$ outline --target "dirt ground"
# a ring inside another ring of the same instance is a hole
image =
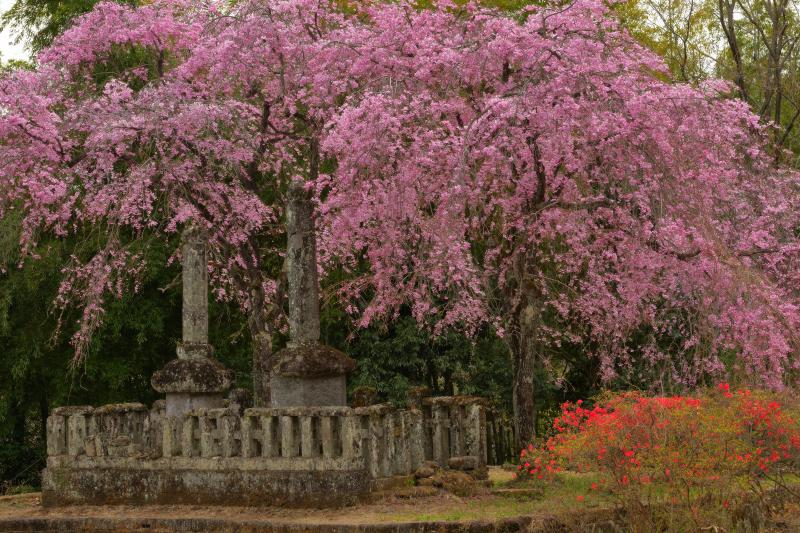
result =
[[[0,497],[0,520],[23,517],[30,518],[90,517],[99,518],[183,518],[187,517],[200,518],[250,520],[264,520],[305,524],[367,524],[412,521],[462,521],[480,519],[504,518],[526,514],[525,503],[510,498],[488,495],[472,497],[460,497],[448,494],[410,498],[398,498],[388,497],[374,503],[336,509],[299,509],[235,507],[177,506],[105,506],[101,507],[85,506],[76,506],[53,509],[41,508],[41,497],[39,493],[14,496]]]
[[[233,523],[253,521],[276,524],[348,526],[402,523],[437,522],[460,523],[493,521],[555,512],[553,501],[545,502],[529,490],[508,488],[504,485],[511,479],[511,473],[494,467],[490,473],[493,488],[483,488],[477,496],[459,496],[427,487],[400,487],[377,496],[373,502],[355,506],[331,509],[293,509],[268,507],[157,506],[75,506],[45,509],[41,505],[41,493],[0,497],[0,532],[3,520],[35,519],[54,520],[65,519],[160,520],[200,519],[229,521]]]
[[[268,522],[274,524],[349,526],[420,522],[457,523],[496,521],[532,515],[537,523],[543,519],[582,516],[587,519],[604,515],[609,511],[609,505],[601,502],[594,505],[576,504],[574,493],[550,494],[545,499],[529,491],[511,488],[506,485],[511,477],[511,473],[492,468],[491,476],[493,487],[476,496],[462,497],[444,492],[421,495],[409,487],[386,493],[371,503],[335,509],[290,509],[270,507],[147,506],[78,506],[50,509],[41,508],[41,493],[0,497],[0,532],[3,520],[36,519],[55,520],[81,518],[123,520],[162,519],[204,519],[237,522]],[[769,533],[800,533],[800,502],[791,503],[779,514],[771,519],[772,524],[765,531]],[[582,479],[574,482],[582,484]]]

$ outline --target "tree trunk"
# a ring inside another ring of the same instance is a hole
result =
[[[264,319],[258,316],[263,313],[251,311],[248,323],[251,336],[253,392],[253,406],[258,407],[268,407],[270,403],[270,382],[269,371],[272,353],[272,334],[267,328]]]
[[[537,332],[541,324],[541,303],[530,301],[519,310],[519,316],[515,318],[516,328],[512,336],[511,347],[513,383],[512,381],[514,426],[517,441],[515,447],[520,448],[528,443],[536,436],[536,411],[534,382],[536,361],[541,347],[537,340]]]
[[[40,437],[43,446],[46,446],[47,432],[47,419],[49,415],[48,388],[43,384],[40,393],[39,391],[38,403],[40,423]],[[44,382],[43,378],[41,381]]]
[[[269,367],[272,354],[271,345],[271,336],[265,332],[254,334],[252,341],[252,359],[253,397],[253,405],[256,407],[269,407],[270,403],[270,388]]]
[[[743,60],[735,23],[735,1],[727,0],[718,0],[718,14],[720,23],[728,43],[729,49],[733,58],[736,71],[735,82],[739,90],[740,96],[744,101],[749,101],[749,96],[745,78]]]

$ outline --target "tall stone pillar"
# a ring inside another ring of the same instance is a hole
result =
[[[346,376],[355,366],[354,361],[338,350],[320,343],[319,293],[315,228],[311,195],[305,188],[303,180],[297,179],[290,183],[287,206],[287,271],[290,339],[286,348],[275,354],[271,368],[270,385],[271,391],[270,398],[272,407],[346,405]],[[316,164],[312,157],[312,171]]]
[[[223,407],[224,395],[233,383],[233,372],[213,358],[213,348],[208,341],[208,276],[205,241],[199,231],[187,230],[183,235],[182,262],[183,305],[182,310],[182,340],[177,347],[177,359],[173,359],[151,377],[151,384],[156,391],[166,394],[166,416],[182,416],[195,408],[214,408]]]

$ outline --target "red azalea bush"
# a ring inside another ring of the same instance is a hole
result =
[[[714,391],[696,396],[647,397],[635,392],[606,396],[590,409],[581,401],[563,404],[560,415],[555,419],[553,436],[538,445],[532,444],[520,453],[519,478],[552,481],[560,471],[569,470],[596,475],[588,495],[578,495],[579,502],[594,494],[611,496],[621,504],[629,518],[636,517],[637,523],[653,530],[701,527],[757,528],[764,515],[786,499],[800,497],[800,426],[796,410],[781,403],[775,394],[746,390],[732,390],[728,384],[722,384]],[[728,525],[718,523],[723,516]]]

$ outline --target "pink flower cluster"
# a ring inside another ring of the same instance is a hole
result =
[[[122,277],[136,277],[142,266],[111,257],[145,257],[148,238],[167,240],[191,223],[207,232],[216,294],[239,302],[244,309],[268,304],[276,283],[266,265],[280,263],[284,186],[293,175],[303,176],[318,195],[321,268],[344,265],[353,275],[340,293],[364,325],[408,306],[420,322],[470,331],[488,323],[513,340],[521,335],[520,318],[532,310],[548,317],[528,340],[554,350],[577,345],[599,359],[604,379],[645,371],[688,385],[726,370],[722,355],[734,352],[734,370],[779,388],[790,369],[797,369],[798,280],[799,175],[775,168],[765,149],[765,132],[743,102],[729,98],[723,83],[694,87],[670,83],[661,60],[631,40],[601,0],[577,0],[564,10],[533,6],[513,15],[470,4],[437,3],[436,9],[420,9],[410,3],[356,4],[349,13],[313,0],[223,1],[156,0],[138,7],[102,2],[39,56],[37,70],[16,72],[0,80],[0,212],[22,211],[21,246],[34,255],[41,235],[64,237],[92,229],[110,233],[95,257],[68,269],[59,301],[90,308],[77,337],[85,340],[99,323],[109,267]],[[317,145],[323,162],[319,175],[308,164]]]

